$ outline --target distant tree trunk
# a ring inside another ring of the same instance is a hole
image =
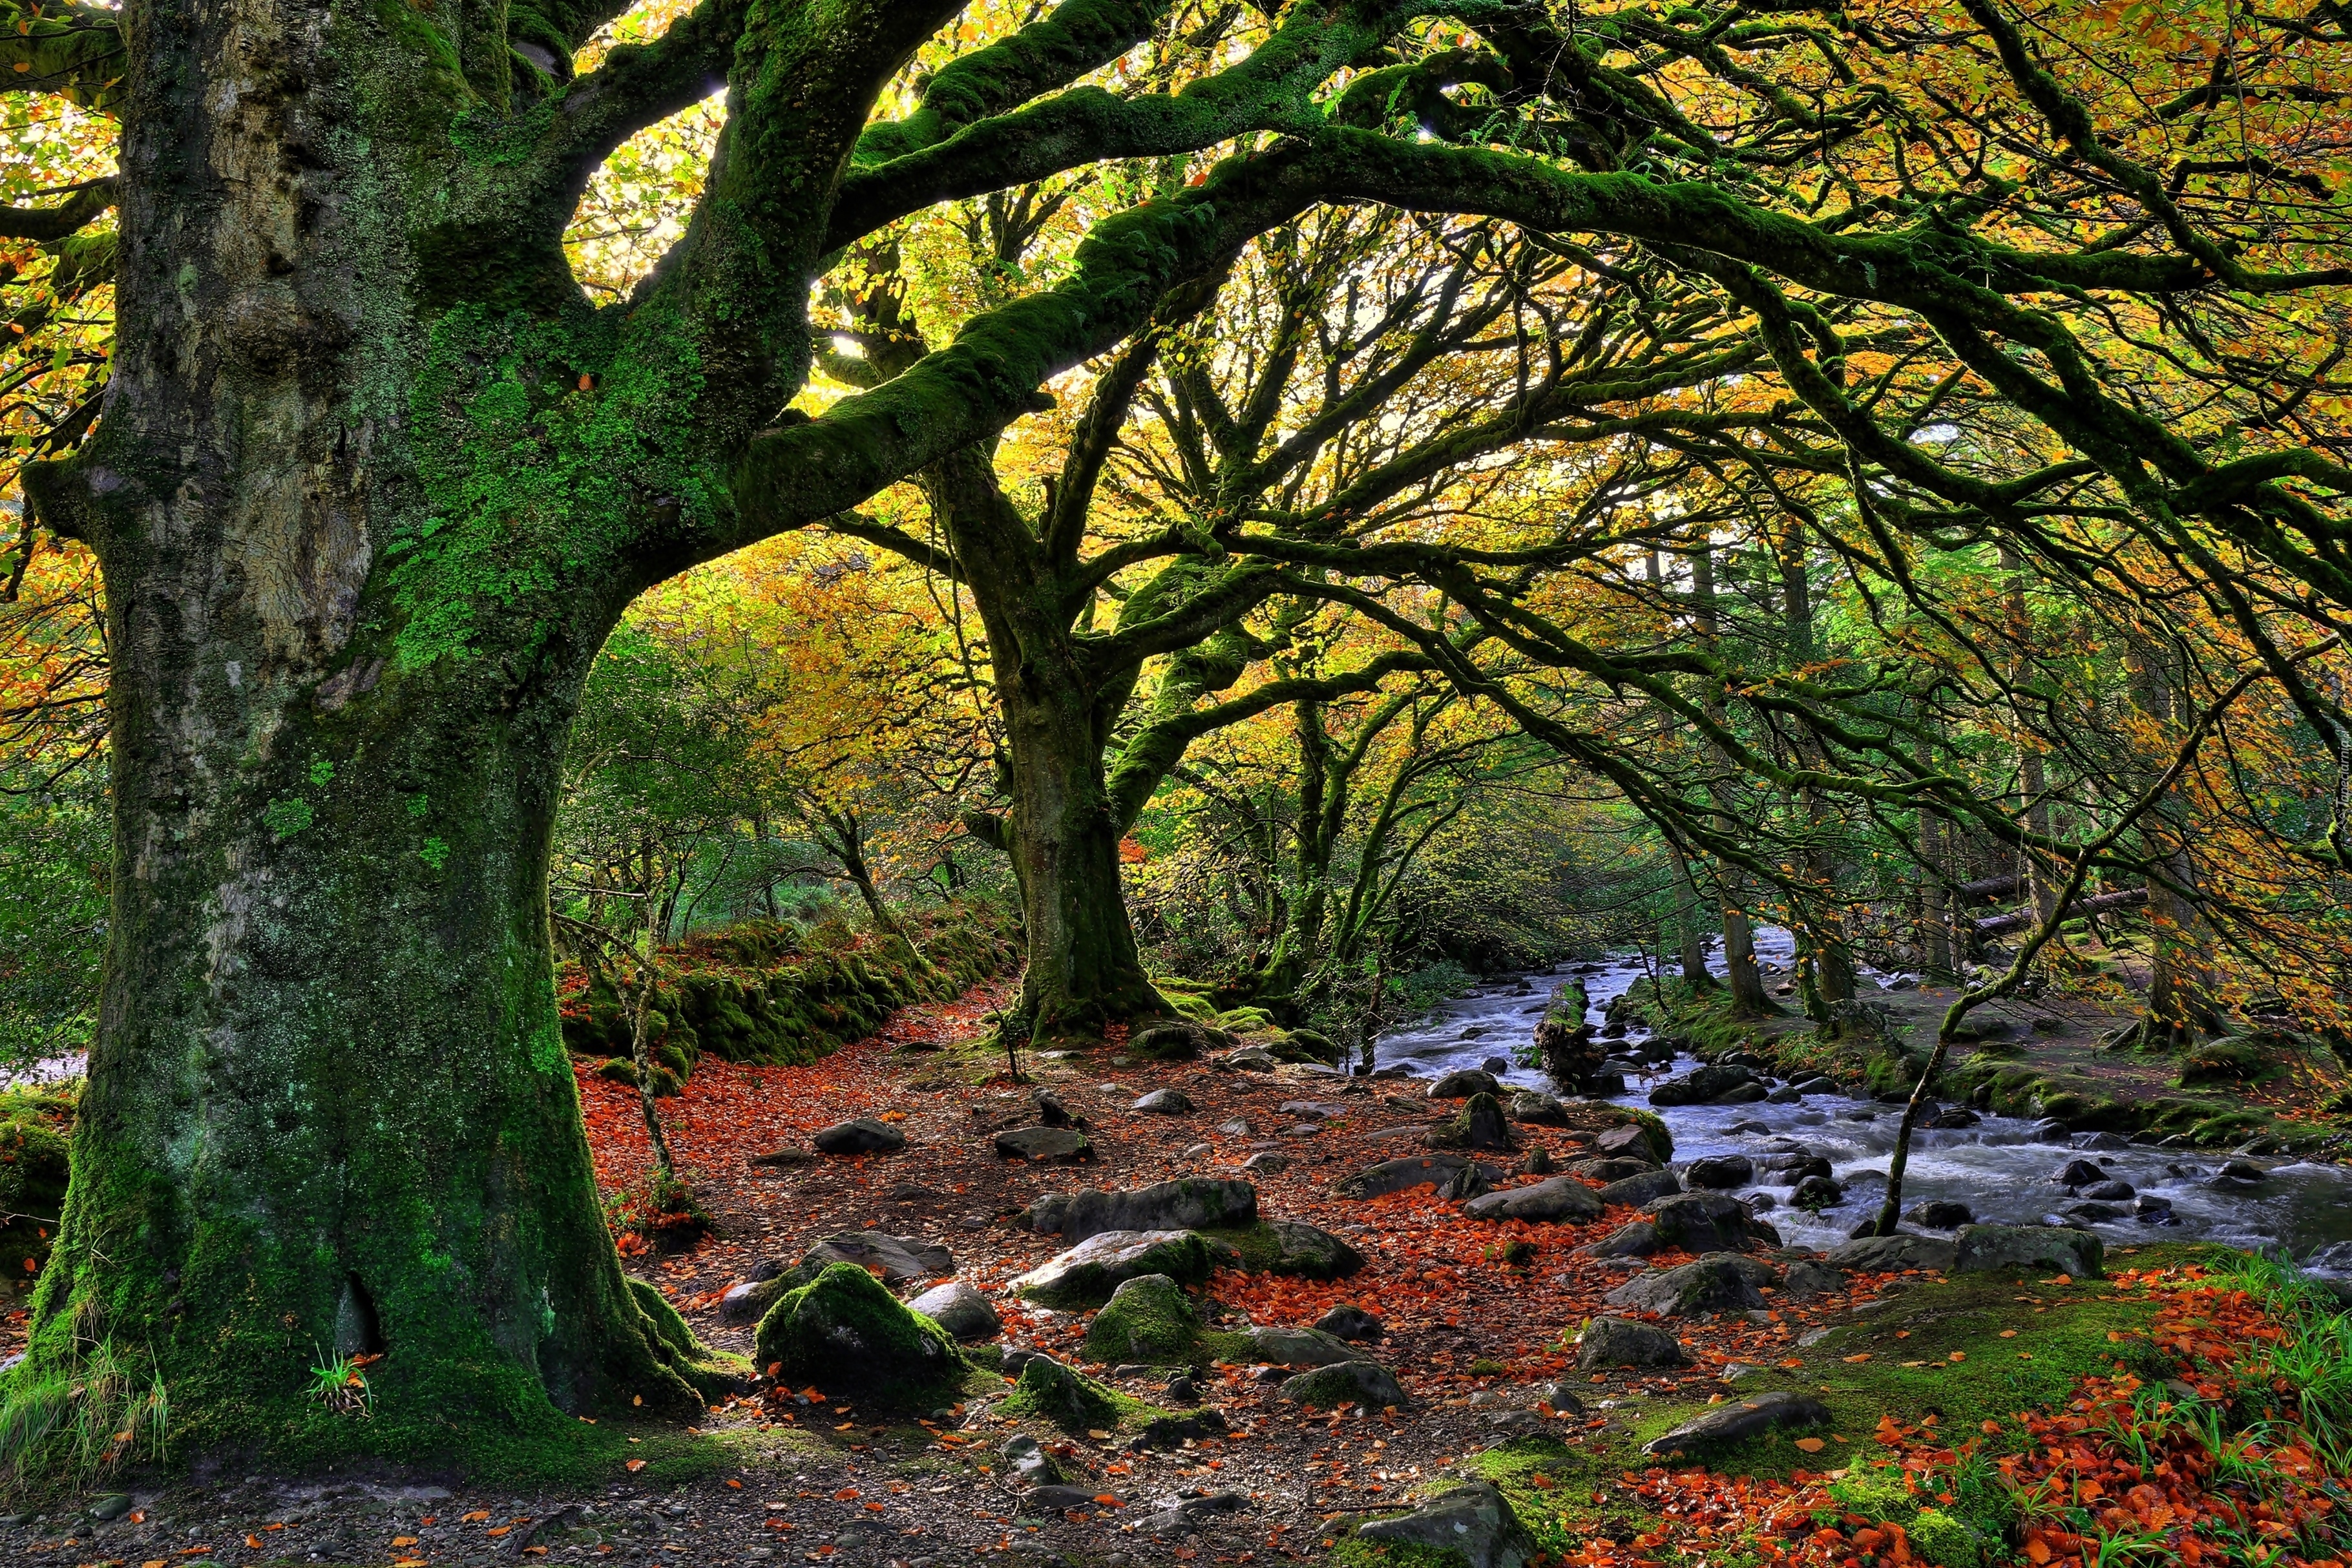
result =
[[[1945,866],[1946,825],[1940,813],[1929,806],[1921,806],[1918,816],[1918,846],[1923,964],[1927,977],[1933,981],[1948,980],[1955,972],[1951,924],[1952,905]],[[1933,767],[1933,747],[1922,742],[1918,761],[1923,769]]]
[[[1694,988],[1710,987],[1715,983],[1706,966],[1706,948],[1698,917],[1699,894],[1690,869],[1688,858],[1679,842],[1668,835],[1664,844],[1671,872],[1674,905],[1674,937],[1684,983]],[[1663,588],[1664,573],[1661,553],[1654,549],[1645,553],[1645,576],[1654,590]],[[1664,711],[1660,713],[1658,733],[1662,748],[1672,735],[1672,720]]]
[[[2169,1051],[2193,1047],[2199,1030],[2218,1030],[2223,1023],[2212,1001],[2213,976],[2203,956],[2210,949],[2211,935],[2195,903],[2176,889],[2196,887],[2196,868],[2189,846],[2192,831],[2186,805],[2176,787],[2142,819],[2154,863],[2146,883],[2152,937],[2150,981],[2139,1040],[2145,1049]],[[2135,705],[2168,735],[2186,716],[2160,652],[2135,637],[2126,654],[2130,689]]]
[[[1022,898],[1028,957],[1015,1015],[1034,1036],[1092,1036],[1110,1023],[1166,1016],[1171,1011],[1143,966],[1127,911],[1118,851],[1123,830],[1108,787],[1103,761],[1108,737],[1105,714],[1123,706],[1129,684],[1107,684],[1080,646],[1058,582],[1035,548],[1030,526],[998,488],[988,453],[974,449],[956,454],[926,473],[934,510],[944,519],[987,632],[995,687],[1007,735],[1003,780],[1013,803],[1003,817],[971,823],[1009,853]]]
[[[858,893],[875,928],[887,936],[902,936],[902,929],[882,896],[866,852],[862,821],[856,811],[837,809],[817,801],[808,807],[810,824],[820,846],[834,860]]]
[[[1738,905],[1737,887],[1727,871],[1721,874],[1721,915],[1727,981],[1735,1012],[1745,1017],[1760,1017],[1771,1010],[1755,958],[1752,928],[1745,910]],[[1693,595],[1701,638],[1710,651],[1720,647],[1712,551],[1703,543],[1692,553]],[[1717,828],[1727,839],[1738,831],[1725,787],[1717,784]],[[1706,712],[1720,727],[1729,722],[1721,690],[1711,686],[1703,698]]]
[[[1794,802],[1803,838],[1802,861],[1812,907],[1797,910],[1801,985],[1808,990],[1808,1011],[1825,1022],[1832,1006],[1853,998],[1856,976],[1845,929],[1831,832],[1833,812],[1817,789],[1801,789]],[[1792,520],[1780,552],[1784,616],[1790,661],[1801,669],[1818,656],[1802,521]],[[1796,747],[1804,764],[1817,767],[1822,760],[1818,747],[1801,737]]]
[[[2045,766],[2042,747],[2027,723],[2027,716],[2012,695],[2012,714],[2018,734],[2021,806],[2029,831],[2046,839],[2052,831]],[[2024,683],[2032,670],[2029,653],[2032,627],[2024,590],[2023,559],[2013,547],[2004,542],[2000,549],[1999,562],[2005,573],[2004,603],[2011,650],[2008,674],[2012,688]],[[2056,886],[2045,862],[2036,854],[2022,852],[2022,870],[2028,879],[2037,919],[2048,921],[2056,910]]]

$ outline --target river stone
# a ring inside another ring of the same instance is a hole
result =
[[[1341,1340],[1370,1343],[1379,1341],[1384,1334],[1384,1328],[1379,1317],[1360,1307],[1344,1303],[1333,1307],[1316,1321],[1314,1328]]]
[[[1466,1156],[1439,1153],[1385,1161],[1338,1182],[1333,1189],[1339,1197],[1368,1199],[1432,1183],[1442,1188],[1453,1182],[1467,1169],[1477,1169],[1488,1183],[1500,1179],[1505,1174],[1499,1166],[1479,1165]]]
[[[1748,1185],[1753,1178],[1755,1166],[1748,1157],[1737,1154],[1697,1159],[1686,1168],[1683,1176],[1684,1182],[1692,1188],[1729,1189]]]
[[[1355,1359],[1320,1367],[1287,1379],[1278,1385],[1277,1396],[1284,1401],[1319,1409],[1335,1409],[1360,1403],[1376,1410],[1406,1406],[1409,1399],[1391,1372],[1370,1360]]]
[[[1073,1243],[1109,1231],[1160,1231],[1249,1225],[1258,1218],[1256,1187],[1248,1180],[1183,1177],[1138,1189],[1117,1191],[1085,1189],[1070,1195],[1048,1195],[1036,1200],[1029,1211],[1031,1229],[1042,1234],[1055,1234]]]
[[[883,1404],[927,1408],[951,1402],[970,1367],[947,1329],[909,1311],[864,1268],[846,1262],[829,1265],[813,1282],[786,1292],[759,1322],[754,1340],[754,1363],[761,1367],[779,1364],[778,1376],[787,1385],[816,1384],[836,1398],[856,1395]]]
[[[1563,1124],[1567,1119],[1566,1108],[1556,1097],[1541,1092],[1522,1090],[1514,1093],[1509,1107],[1509,1117],[1517,1122],[1553,1125]]]
[[[1720,1098],[1734,1090],[1754,1082],[1754,1074],[1747,1068],[1730,1064],[1709,1063],[1695,1068],[1690,1071],[1658,1085],[1648,1096],[1651,1106],[1664,1108],[1725,1102]]]
[[[2021,1270],[2063,1272],[2079,1279],[2101,1276],[2104,1249],[2096,1236],[2065,1228],[1979,1224],[1963,1228],[1957,1236],[1957,1270],[1963,1272]]]
[[[1888,1237],[1870,1237],[1846,1241],[1827,1253],[1827,1262],[1837,1268],[1862,1272],[1879,1273],[1917,1270],[1949,1272],[1957,1266],[1958,1249],[1956,1242],[1907,1234]]]
[[[1713,1408],[1653,1440],[1644,1450],[1658,1457],[1738,1441],[1771,1430],[1827,1426],[1832,1416],[1824,1405],[1811,1397],[1784,1391],[1771,1391]]]
[[[1762,1082],[1752,1082],[1737,1086],[1707,1103],[1716,1105],[1733,1105],[1766,1102],[1769,1097],[1769,1092]]]
[[[1778,1104],[1796,1103],[1801,1100],[1802,1094],[1793,1084],[1783,1084],[1769,1091],[1765,1097],[1768,1103]]]
[[[898,1152],[906,1145],[905,1135],[891,1125],[868,1118],[857,1118],[829,1126],[814,1134],[812,1142],[816,1149],[825,1154],[846,1155]]]
[[[1978,1125],[1982,1119],[1977,1112],[1963,1106],[1944,1107],[1930,1120],[1922,1121],[1920,1126],[1940,1130],[1954,1130]]]
[[[1481,1070],[1465,1069],[1449,1072],[1433,1083],[1427,1092],[1427,1097],[1433,1099],[1466,1099],[1476,1094],[1495,1095],[1500,1092],[1500,1085],[1492,1074]]]
[[[1590,1371],[1626,1367],[1644,1368],[1685,1365],[1686,1358],[1677,1338],[1668,1330],[1631,1319],[1605,1316],[1595,1318],[1582,1330],[1577,1362],[1580,1370]]]
[[[1243,1168],[1254,1172],[1268,1174],[1277,1174],[1288,1168],[1293,1164],[1290,1156],[1277,1150],[1265,1150],[1252,1155],[1244,1162]]]
[[[1824,1295],[1843,1293],[1849,1286],[1844,1272],[1826,1263],[1806,1260],[1791,1263],[1786,1270],[1780,1287],[1783,1299],[1802,1301]]]
[[[1149,1421],[1128,1445],[1133,1450],[1181,1448],[1189,1440],[1224,1437],[1229,1429],[1222,1413],[1212,1407],[1181,1415],[1158,1416]]]
[[[1811,1176],[1831,1176],[1833,1168],[1828,1159],[1809,1150],[1769,1152],[1756,1162],[1758,1170],[1792,1186]]]
[[[1600,1218],[1603,1207],[1601,1197],[1573,1176],[1559,1176],[1528,1186],[1491,1192],[1471,1200],[1462,1210],[1466,1217],[1478,1219],[1587,1222]]]
[[[1433,1134],[1432,1143],[1442,1142],[1453,1146],[1495,1151],[1507,1151],[1515,1147],[1501,1107],[1494,1093],[1482,1092],[1470,1097],[1458,1117]]]
[[[1661,1246],[1674,1247],[1697,1254],[1723,1251],[1744,1251],[1760,1244],[1780,1245],[1780,1236],[1736,1199],[1724,1195],[1684,1193],[1656,1200],[1649,1207],[1649,1219],[1656,1228]]]
[[[1661,1249],[1662,1245],[1656,1226],[1648,1220],[1628,1222],[1609,1235],[1580,1249],[1582,1255],[1600,1258],[1643,1257]]]
[[[1229,1050],[1240,1043],[1237,1037],[1223,1030],[1188,1020],[1174,1019],[1156,1023],[1131,1035],[1128,1042],[1130,1052],[1147,1059],[1159,1061],[1189,1060],[1214,1051]]]
[[[1660,1167],[1651,1160],[1612,1155],[1607,1158],[1585,1159],[1570,1162],[1563,1167],[1566,1172],[1607,1184],[1658,1171]]]
[[[872,1230],[835,1233],[811,1245],[795,1266],[782,1276],[787,1290],[811,1282],[831,1263],[850,1263],[879,1275],[885,1284],[894,1286],[916,1280],[932,1280],[955,1272],[954,1260],[946,1247]]]
[[[2079,1196],[2086,1199],[2105,1202],[2127,1201],[2137,1197],[2137,1190],[2126,1182],[2112,1178],[2084,1187]]]
[[[1279,1064],[1273,1053],[1263,1047],[1247,1046],[1229,1052],[1216,1060],[1228,1070],[1255,1072],[1273,1072]]]
[[[1767,1304],[1758,1287],[1779,1282],[1779,1273],[1765,1264],[1733,1254],[1717,1253],[1673,1269],[1644,1270],[1606,1295],[1603,1300],[1612,1307],[1669,1317],[1691,1316],[1705,1312],[1758,1310]]]
[[[1138,1098],[1130,1107],[1132,1111],[1168,1115],[1191,1114],[1195,1108],[1192,1102],[1180,1091],[1170,1088],[1151,1092]]]
[[[2232,1159],[2223,1163],[2217,1173],[2220,1177],[2232,1182],[2255,1183],[2267,1179],[2268,1171],[2248,1160]]]
[[[1119,1409],[1108,1389],[1048,1356],[1037,1355],[1023,1364],[1016,1385],[1006,1400],[1018,1413],[1037,1415],[1071,1432],[1110,1427],[1118,1420]]]
[[[1363,1256],[1339,1237],[1303,1221],[1274,1220],[1265,1227],[1279,1243],[1279,1252],[1266,1269],[1272,1273],[1319,1281],[1333,1281],[1351,1274],[1363,1266]]]
[[[1073,1129],[1030,1126],[998,1133],[992,1141],[996,1152],[1005,1158],[1020,1158],[1040,1164],[1067,1164],[1094,1159],[1096,1151],[1085,1134]]]
[[[1246,1333],[1251,1360],[1282,1367],[1317,1367],[1364,1360],[1363,1351],[1335,1335],[1314,1328],[1255,1327]]]
[[[1938,1229],[1956,1229],[1973,1221],[1973,1213],[1967,1204],[1953,1200],[1927,1200],[1916,1204],[1903,1212],[1902,1218],[1914,1223]]]
[[[1200,1354],[1201,1318],[1176,1281],[1161,1274],[1145,1274],[1122,1281],[1088,1325],[1082,1345],[1091,1361],[1183,1366],[1192,1364]]]
[[[1011,1479],[1016,1484],[1056,1485],[1062,1482],[1066,1473],[1057,1461],[1043,1448],[1034,1437],[1024,1433],[1015,1433],[1000,1446],[996,1455],[1007,1469]]]
[[[2063,1214],[2068,1220],[2090,1224],[2109,1223],[2128,1217],[2132,1211],[2113,1204],[2095,1202],[2082,1202],[2068,1207]]]
[[[1002,1332],[1002,1320],[997,1311],[986,1297],[968,1283],[959,1281],[943,1283],[909,1300],[908,1310],[933,1320],[961,1342],[969,1343],[992,1339]]]
[[[1797,1184],[1789,1201],[1795,1207],[1815,1211],[1837,1206],[1845,1197],[1843,1187],[1832,1177],[1822,1175],[1809,1175]]]
[[[1446,1490],[1410,1514],[1376,1520],[1358,1527],[1357,1539],[1403,1543],[1438,1553],[1458,1554],[1468,1568],[1521,1568],[1535,1558],[1536,1545],[1505,1498],[1494,1486],[1482,1480]]]
[[[2096,1184],[2108,1179],[2106,1174],[2100,1166],[2085,1159],[2077,1158],[2070,1161],[2050,1178],[2056,1184],[2071,1187],[2080,1187]]]
[[[1183,1284],[1205,1281],[1214,1263],[1205,1240],[1187,1229],[1150,1231],[1108,1231],[1096,1234],[1013,1281],[1015,1293],[1045,1305],[1066,1310],[1097,1305],[1108,1301],[1119,1284],[1145,1274],[1160,1273]]]
[[[1597,1155],[1637,1157],[1654,1165],[1659,1162],[1662,1152],[1655,1147],[1648,1130],[1637,1121],[1605,1130],[1593,1139],[1592,1147]]]
[[[763,1281],[744,1281],[729,1287],[717,1303],[717,1314],[720,1322],[738,1326],[756,1322],[789,1287],[780,1274]]]
[[[1490,1074],[1500,1074],[1509,1071],[1511,1064],[1508,1059],[1503,1056],[1496,1055],[1484,1060],[1481,1064],[1481,1068]]]
[[[2118,1134],[2109,1131],[2074,1134],[2068,1141],[2070,1146],[2080,1150],[2105,1152],[2128,1148],[2129,1141]]]

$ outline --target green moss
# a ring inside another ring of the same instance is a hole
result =
[[[790,1384],[811,1384],[835,1396],[845,1395],[903,1409],[950,1402],[971,1370],[951,1336],[937,1323],[908,1310],[871,1274],[854,1264],[835,1262],[807,1285],[785,1293],[761,1321],[755,1333],[754,1362]]]
[[[1097,1362],[1177,1365],[1196,1364],[1202,1355],[1200,1317],[1180,1287],[1162,1276],[1148,1276],[1124,1283],[1089,1324],[1083,1343],[1087,1357]]]
[[[1123,1423],[1136,1423],[1158,1414],[1149,1406],[1042,1356],[1025,1364],[1013,1389],[1001,1406],[1005,1414],[1045,1420],[1067,1431],[1114,1430]]]

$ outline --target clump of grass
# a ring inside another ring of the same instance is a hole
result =
[[[168,1391],[146,1355],[121,1352],[110,1341],[100,1340],[66,1365],[20,1365],[0,1385],[0,1462],[21,1485],[36,1477],[77,1489],[86,1489],[134,1458],[160,1459],[164,1452],[170,1416]]]
[[[308,1394],[335,1414],[365,1417],[373,1414],[373,1390],[363,1369],[382,1358],[380,1354],[347,1355],[338,1353],[318,1358],[325,1364],[312,1366],[312,1382]]]
[[[2291,1331],[2277,1341],[2247,1347],[2240,1365],[2241,1383],[2247,1392],[2282,1402],[2272,1406],[2270,1413],[2302,1428],[2330,1460],[2352,1457],[2352,1311],[2332,1291],[2284,1260],[2263,1254],[2249,1254],[2235,1261],[2221,1280],[2263,1301],[2271,1314]],[[2337,1463],[2336,1474],[2348,1473]]]

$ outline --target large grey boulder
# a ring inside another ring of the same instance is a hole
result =
[[[1584,1255],[1599,1258],[1645,1257],[1663,1249],[1656,1226],[1648,1220],[1636,1220],[1622,1226],[1606,1237],[1587,1245],[1580,1249]]]
[[[1255,1327],[1247,1332],[1248,1354],[1253,1361],[1285,1367],[1316,1367],[1364,1360],[1364,1351],[1330,1333],[1313,1328]]]
[[[1481,1070],[1465,1069],[1449,1072],[1438,1080],[1427,1092],[1427,1097],[1433,1099],[1467,1099],[1477,1094],[1496,1095],[1501,1086],[1492,1073]]]
[[[1278,1241],[1279,1250],[1267,1268],[1268,1272],[1320,1281],[1338,1280],[1354,1272],[1364,1265],[1364,1257],[1345,1240],[1318,1227],[1301,1221],[1279,1220],[1266,1222],[1265,1228]]]
[[[906,1139],[903,1134],[888,1124],[868,1118],[858,1118],[834,1124],[813,1135],[812,1142],[816,1149],[825,1154],[848,1155],[897,1152],[905,1146]]]
[[[1633,1176],[1622,1176],[1594,1194],[1602,1204],[1623,1204],[1632,1209],[1682,1193],[1682,1185],[1672,1171],[1640,1171]]]
[[[1871,1237],[1846,1241],[1827,1253],[1826,1261],[1842,1270],[1874,1273],[1916,1270],[1950,1272],[1958,1261],[1958,1248],[1955,1242],[1923,1236],[1899,1234],[1889,1237]]]
[[[908,1301],[908,1310],[937,1322],[960,1342],[971,1343],[993,1338],[1002,1332],[1002,1319],[990,1300],[968,1283],[955,1280],[925,1291]]]
[[[1051,1194],[1038,1198],[1028,1212],[1029,1227],[1037,1233],[1059,1235],[1071,1243],[1109,1231],[1149,1231],[1250,1225],[1257,1218],[1258,1194],[1249,1180],[1185,1177],[1129,1191],[1082,1190],[1069,1195]]]
[[[1678,1248],[1695,1254],[1748,1250],[1761,1245],[1780,1246],[1780,1235],[1736,1198],[1716,1193],[1685,1193],[1658,1199],[1649,1206],[1648,1218],[1656,1228],[1661,1246]]]
[[[1286,1379],[1278,1386],[1277,1396],[1284,1401],[1319,1409],[1334,1409],[1361,1404],[1376,1410],[1406,1406],[1409,1399],[1391,1374],[1373,1362],[1359,1359],[1327,1365]]]
[[[1606,1184],[1610,1184],[1646,1175],[1654,1175],[1661,1169],[1655,1162],[1645,1158],[1624,1156],[1611,1156],[1570,1161],[1561,1167],[1566,1172]],[[1678,1182],[1675,1190],[1680,1190]]]
[[[878,1275],[886,1285],[896,1286],[918,1280],[934,1280],[955,1272],[955,1263],[948,1248],[913,1239],[869,1230],[837,1233],[814,1243],[780,1281],[783,1289],[793,1289],[814,1280],[829,1264],[850,1262]]]
[[[1734,1254],[1717,1253],[1673,1269],[1644,1270],[1603,1297],[1608,1304],[1626,1311],[1654,1312],[1664,1317],[1685,1317],[1709,1312],[1758,1310],[1768,1304],[1758,1287],[1779,1282],[1779,1271],[1759,1261]]]
[[[1343,1340],[1367,1342],[1376,1342],[1384,1336],[1384,1327],[1378,1316],[1358,1306],[1343,1303],[1331,1308],[1317,1320],[1314,1328]]]
[[[1101,1305],[1127,1281],[1149,1274],[1163,1274],[1182,1284],[1204,1281],[1213,1268],[1213,1253],[1203,1239],[1187,1230],[1111,1231],[1096,1234],[1013,1281],[1016,1294],[1045,1305],[1065,1310]]]
[[[1676,1336],[1668,1330],[1630,1319],[1601,1316],[1591,1321],[1584,1329],[1580,1343],[1578,1364],[1580,1369],[1590,1371],[1626,1367],[1642,1368],[1675,1366],[1685,1364],[1686,1356]]]
[[[1605,1130],[1594,1139],[1592,1146],[1598,1155],[1631,1155],[1655,1164],[1664,1158],[1669,1151],[1660,1149],[1649,1130],[1640,1123],[1633,1122]]]
[[[1528,1186],[1490,1192],[1467,1202],[1462,1212],[1470,1218],[1482,1219],[1583,1223],[1601,1218],[1603,1207],[1601,1197],[1573,1176],[1559,1176]]]
[[[1073,1164],[1095,1158],[1094,1146],[1085,1134],[1075,1129],[1040,1126],[1028,1126],[1001,1132],[992,1139],[995,1151],[1003,1157],[1024,1159],[1035,1164]]]
[[[1445,1491],[1413,1512],[1368,1522],[1356,1531],[1357,1539],[1419,1546],[1433,1552],[1460,1553],[1469,1568],[1521,1568],[1535,1557],[1536,1545],[1503,1495],[1490,1483],[1474,1482]]]
[[[1756,1082],[1754,1073],[1745,1067],[1719,1063],[1703,1065],[1658,1085],[1648,1096],[1651,1105],[1661,1108],[1717,1103],[1733,1091]],[[1755,1097],[1763,1098],[1761,1091]]]
[[[1522,1090],[1514,1093],[1509,1103],[1509,1114],[1512,1120],[1523,1123],[1557,1125],[1565,1124],[1567,1117],[1565,1107],[1556,1097],[1543,1092]]]
[[[1443,1188],[1454,1183],[1465,1170],[1475,1169],[1488,1184],[1502,1179],[1505,1174],[1502,1166],[1476,1162],[1465,1155],[1435,1153],[1384,1161],[1336,1183],[1333,1190],[1343,1198],[1368,1199],[1428,1184]]]
[[[1739,1441],[1773,1429],[1799,1429],[1826,1426],[1831,1414],[1818,1399],[1785,1391],[1771,1391],[1718,1406],[1665,1433],[1644,1447],[1647,1453],[1662,1456],[1697,1450]]]
[[[1746,1155],[1726,1155],[1696,1160],[1684,1171],[1684,1182],[1693,1189],[1729,1190],[1748,1185],[1753,1180],[1755,1169],[1753,1162]]]
[[[2103,1273],[2104,1245],[2095,1235],[2065,1228],[2032,1226],[1969,1225],[1958,1231],[1956,1270],[1965,1272],[2021,1270],[2063,1272],[2076,1278],[2095,1278]]]

